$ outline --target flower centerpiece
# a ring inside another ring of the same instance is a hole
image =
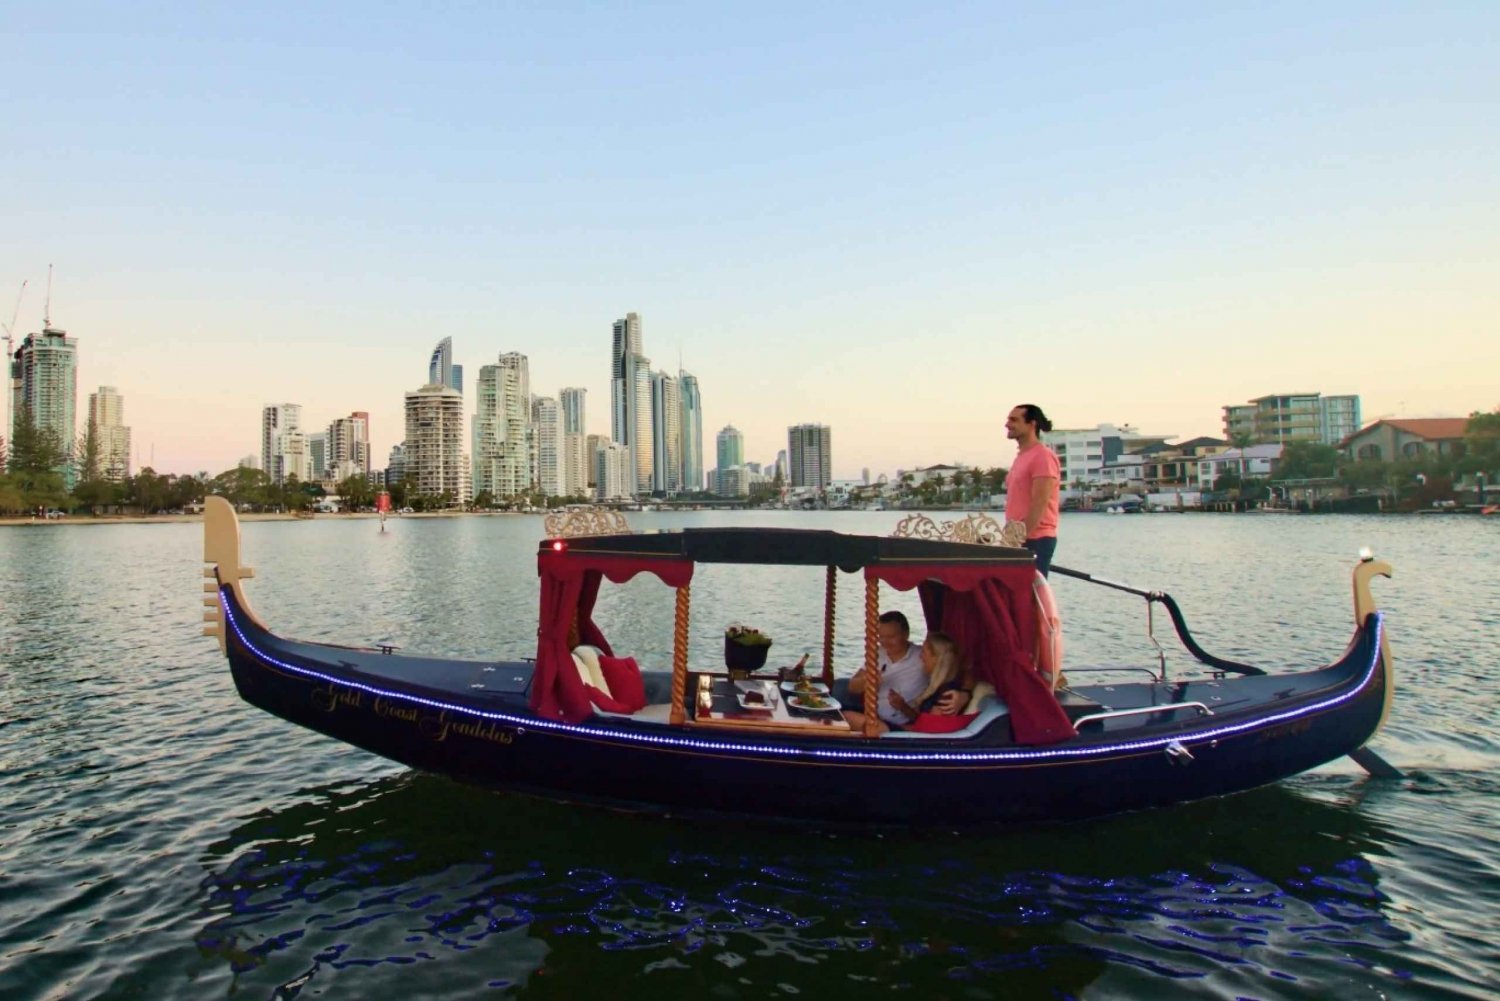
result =
[[[733,624],[726,628],[724,638],[725,665],[733,672],[748,672],[760,669],[766,662],[772,638],[768,635],[755,628],[738,624]]]

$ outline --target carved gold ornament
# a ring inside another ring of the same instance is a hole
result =
[[[925,514],[912,514],[901,520],[892,533],[892,537],[1003,546],[1013,548],[1021,547],[1026,537],[1025,523],[1017,520],[1009,521],[1003,526],[991,516],[971,513],[961,520],[938,523]]]
[[[554,511],[546,515],[544,521],[544,533],[547,538],[566,538],[586,536],[629,534],[631,530],[624,516],[620,512],[596,507],[578,507]]]

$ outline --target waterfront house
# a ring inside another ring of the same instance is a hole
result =
[[[1224,441],[1210,437],[1196,437],[1177,444],[1151,442],[1120,456],[1103,467],[1102,480],[1118,487],[1135,489],[1143,492],[1175,494],[1182,490],[1211,489],[1212,482],[1199,483],[1199,459],[1224,451],[1228,447]]]
[[[1206,491],[1226,472],[1233,472],[1246,478],[1269,476],[1274,464],[1281,454],[1283,447],[1279,444],[1250,445],[1245,448],[1232,448],[1199,458],[1198,464],[1198,481]]]
[[[1379,420],[1346,438],[1340,447],[1353,461],[1391,461],[1403,458],[1414,458],[1427,454],[1436,456],[1461,457],[1464,452],[1464,436],[1468,421],[1464,418],[1389,418]]]

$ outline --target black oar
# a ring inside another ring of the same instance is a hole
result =
[[[1404,778],[1404,774],[1390,764],[1368,746],[1364,746],[1349,752],[1348,756],[1367,771],[1372,777],[1386,779],[1397,779]]]
[[[1057,573],[1142,597],[1148,601],[1162,604],[1168,612],[1180,640],[1188,651],[1200,662],[1223,671],[1244,675],[1265,675],[1265,671],[1257,667],[1227,660],[1209,654],[1196,641],[1188,629],[1184,616],[1174,599],[1163,591],[1148,591],[1053,564],[1051,570]]]

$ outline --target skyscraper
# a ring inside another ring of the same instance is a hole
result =
[[[463,397],[457,390],[429,383],[420,389],[405,393],[405,473],[416,481],[417,493],[434,497],[447,493],[451,502],[465,502],[468,479],[462,468],[465,462],[463,450]]]
[[[452,337],[445,337],[436,345],[430,358],[429,367],[428,383],[453,389],[463,394],[463,366],[452,364]]]
[[[585,435],[578,433],[565,433],[561,435],[562,441],[562,495],[572,497],[587,496],[589,484],[587,440]]]
[[[288,474],[297,471],[289,469],[283,459],[288,446],[294,452],[306,453],[305,440],[300,446],[296,444],[296,436],[300,434],[301,406],[293,403],[285,403],[278,405],[266,405],[263,409],[261,436],[261,467],[273,483],[280,484],[284,482]],[[298,473],[298,479],[305,480],[310,474],[310,463]]]
[[[329,478],[328,450],[329,434],[327,430],[307,435],[307,445],[309,458],[310,476],[315,481],[321,482]]]
[[[721,496],[741,496],[748,492],[748,483],[744,466],[744,445],[742,433],[731,425],[726,425],[718,434],[716,440],[717,466],[713,473],[710,486],[713,492]]]
[[[99,473],[107,480],[119,482],[131,476],[131,429],[123,424],[123,401],[115,387],[101,385],[96,393],[90,394],[88,420],[93,427],[98,441]]]
[[[678,380],[664,372],[656,372],[651,375],[652,406],[653,492],[668,496],[674,496],[682,491],[681,442],[681,400]]]
[[[68,337],[65,331],[45,326],[42,332],[27,335],[11,359],[11,413],[12,427],[7,429],[6,439],[8,443],[14,439],[14,423],[23,411],[28,412],[37,430],[53,435],[60,446],[70,454],[76,438],[76,385],[77,351],[76,339]],[[74,475],[70,462],[55,470],[62,474],[69,490],[74,484]]]
[[[354,475],[368,476],[370,464],[369,421],[368,412],[354,412],[349,417],[335,419],[326,430],[325,473],[335,480],[342,480]]]
[[[831,482],[831,430],[827,425],[815,424],[803,424],[789,428],[789,462],[790,466],[789,485],[793,488],[827,489]]]
[[[627,374],[628,363],[632,357],[643,354],[641,323],[638,314],[632,312],[613,323],[611,355],[611,434],[614,442],[627,443],[627,428],[631,423],[628,409]]]
[[[632,490],[632,494],[649,493],[653,488],[654,459],[651,414],[651,384],[650,361],[642,352],[642,333],[640,317],[635,313],[627,313],[625,318],[615,321],[612,334],[611,377],[612,433],[615,442],[624,445],[630,452],[635,472],[636,485]]]
[[[742,432],[731,425],[726,425],[718,434],[716,439],[717,463],[719,469],[723,469],[743,465],[744,448]]]
[[[586,434],[585,419],[585,410],[587,390],[583,388],[569,387],[561,390],[560,397],[563,424],[562,429],[563,434]]]
[[[586,487],[593,488],[597,485],[598,454],[613,443],[607,436],[598,434],[589,434],[585,436],[584,451],[584,462],[586,470]]]
[[[598,500],[627,499],[633,495],[635,472],[630,451],[624,445],[604,440],[594,454],[596,487],[595,495]]]
[[[406,464],[406,447],[404,441],[392,446],[388,456],[388,461],[385,480],[386,486],[392,486],[401,482],[406,476],[407,471]]]
[[[474,417],[474,443],[473,488],[476,493],[488,492],[496,499],[510,498],[529,492],[534,481],[531,457],[531,406],[529,392],[529,361],[524,354],[510,352],[499,355],[498,364],[482,366],[476,392],[476,411]]]
[[[534,397],[532,403],[531,422],[534,429],[537,460],[537,486],[545,497],[563,496],[563,451],[561,410],[557,400],[551,397]]]
[[[278,482],[289,482],[293,480],[299,483],[312,481],[311,458],[306,435],[299,429],[279,431],[276,437],[276,450],[278,466],[281,478]]]
[[[630,451],[635,472],[635,494],[650,494],[654,484],[654,459],[651,400],[651,379],[650,360],[641,354],[631,358],[627,367],[627,375],[630,387],[629,404],[630,438],[625,444]]]
[[[696,492],[703,490],[702,406],[698,382],[695,376],[684,371],[679,371],[680,411],[680,436],[681,486],[684,491]]]

